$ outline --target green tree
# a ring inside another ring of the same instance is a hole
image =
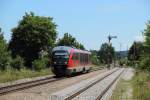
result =
[[[146,28],[143,33],[143,35],[145,35],[144,49],[144,52],[148,54],[150,54],[150,21],[148,21],[147,25],[146,23]]]
[[[114,47],[113,47],[107,43],[106,43],[102,44],[102,45],[99,51],[98,52],[98,59],[99,59],[101,63],[105,64],[112,63],[113,60],[115,56],[115,52]]]
[[[23,60],[20,56],[16,56],[16,58],[11,60],[10,62],[10,66],[15,69],[20,70],[24,68],[24,61]]]
[[[83,45],[80,43],[76,41],[75,47],[82,50],[86,50],[85,49],[84,45]]]
[[[1,27],[0,30],[0,69],[2,70],[6,69],[7,65],[8,67],[9,61],[9,52],[6,50],[8,49],[7,46],[8,48],[6,41],[4,40],[3,33],[1,31]]]
[[[26,66],[30,66],[31,67],[33,61],[39,57],[39,53],[41,50],[45,50],[44,51],[48,49],[48,46],[54,46],[57,35],[56,28],[57,25],[53,22],[53,18],[49,17],[38,16],[34,15],[34,13],[30,12],[32,13],[25,13],[22,20],[21,19],[18,25],[18,26],[12,29],[12,36],[11,40],[9,44],[9,48],[10,48],[12,52],[12,56],[15,57],[18,55],[24,59]]]
[[[141,69],[145,69],[150,71],[150,21],[148,21],[147,25],[146,23],[146,28],[143,33],[144,36],[145,34],[145,40],[143,44],[143,51],[142,56],[140,60],[140,63],[139,68]]]
[[[49,59],[46,57],[41,58],[37,59],[32,62],[33,66],[33,69],[39,71],[43,69],[48,67],[49,65]]]
[[[91,58],[92,64],[97,65],[101,64],[100,63],[99,60],[97,56],[98,52],[97,50],[90,50],[91,54]]]
[[[84,50],[85,49],[83,45],[75,40],[77,39],[70,34],[66,33],[65,33],[63,37],[64,38],[59,39],[57,45],[60,46],[72,46],[77,48],[80,49]]]
[[[136,60],[134,61],[138,61],[140,58],[142,53],[144,53],[143,49],[144,51],[143,43],[141,42],[134,42],[130,48],[128,54],[128,59],[131,61]]]

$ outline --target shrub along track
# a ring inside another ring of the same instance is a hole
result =
[[[5,95],[11,92],[14,92],[26,89],[31,88],[36,86],[45,84],[53,82],[59,81],[63,79],[66,79],[66,77],[57,78],[54,76],[49,76],[51,77],[47,77],[45,78],[32,81],[25,82],[11,85],[0,87],[0,96]],[[98,69],[94,70],[96,69],[89,71],[91,72],[103,69],[101,68]]]

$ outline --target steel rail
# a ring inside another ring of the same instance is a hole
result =
[[[110,83],[108,87],[105,88],[102,92],[96,99],[96,100],[100,100],[105,94],[112,86],[114,84],[124,71],[125,70],[121,71],[119,75]]]
[[[8,86],[2,87],[0,87],[0,96],[3,95],[5,95],[11,92],[13,92],[25,89],[33,87],[40,85],[46,84],[52,82],[54,82],[65,78],[59,78],[49,77],[47,78],[41,79],[27,82],[16,84]]]
[[[66,78],[67,77],[55,78],[53,77],[55,76],[51,76],[43,79],[40,79],[32,81],[25,82],[12,85],[11,85],[0,87],[0,96],[5,95],[9,93],[18,91],[30,88],[41,85],[53,82],[61,80]],[[98,70],[92,70],[89,72],[92,72],[100,70],[101,69],[96,69]]]
[[[70,96],[64,99],[67,100],[71,100],[77,96],[85,91],[96,84],[104,79],[114,73],[118,70],[120,69],[116,69],[116,70],[111,72],[111,73],[108,74],[96,81],[86,87],[82,89]]]

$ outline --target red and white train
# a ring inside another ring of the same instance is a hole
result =
[[[91,67],[91,63],[90,58],[91,53],[88,51],[78,49],[66,46],[57,46],[59,47],[55,47],[52,51],[52,64],[53,62],[52,69],[53,73],[57,76],[71,75],[71,74],[79,72],[87,72],[89,71]]]

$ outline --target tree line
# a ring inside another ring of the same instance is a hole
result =
[[[91,52],[91,59],[92,63],[96,65],[100,65],[103,64],[104,65],[113,63],[113,62],[116,58],[117,56],[114,48],[111,44],[107,43],[103,43],[100,48],[99,50],[90,50]]]
[[[54,19],[50,17],[38,16],[36,15],[32,12],[28,13],[25,13],[25,14],[19,22],[18,25],[11,30],[12,34],[10,41],[7,43],[3,35],[4,34],[0,28],[0,69],[3,70],[4,70],[10,67],[20,70],[22,67],[31,68],[29,69],[39,70],[50,66],[50,62],[51,54],[50,56],[51,49],[55,46],[61,45],[72,46],[81,49],[85,49],[85,48],[82,44],[77,41],[75,37],[71,36],[71,34],[67,33],[64,34],[64,37],[63,37],[56,42],[57,36],[58,35],[57,28],[57,24],[52,20]]]
[[[130,48],[128,54],[128,58],[129,62],[128,64],[135,67],[139,69],[146,70],[150,71],[150,22],[149,20],[146,24],[146,27],[142,33],[143,37],[145,37],[144,41],[142,42],[138,41],[134,41],[134,42]]]
[[[32,12],[28,13],[25,13],[25,14],[19,22],[18,25],[11,30],[12,33],[10,41],[7,43],[3,35],[4,34],[0,28],[0,68],[1,70],[5,70],[8,68],[13,68],[19,70],[23,68],[28,68],[34,70],[41,70],[41,69],[50,67],[51,61],[51,51],[53,47],[58,46],[70,46],[75,47],[79,49],[85,50],[85,49],[84,45],[78,42],[75,37],[68,33],[64,33],[64,36],[56,41],[57,39],[58,34],[57,29],[57,25],[53,20],[51,17],[39,16],[36,15]],[[94,50],[90,50],[92,54],[91,57],[92,63],[96,65],[103,64],[107,64],[109,61],[111,64],[115,56],[115,52],[114,47],[113,47],[107,43],[103,43],[98,51]]]

